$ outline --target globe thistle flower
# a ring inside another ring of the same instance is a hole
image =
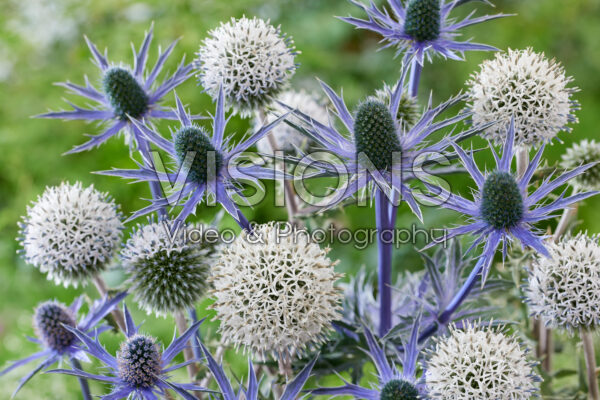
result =
[[[164,315],[192,307],[206,293],[209,286],[208,280],[210,276],[211,266],[216,258],[213,245],[192,240],[189,236],[195,227],[191,225],[183,225],[178,227],[173,233],[168,222],[156,223],[150,220],[146,225],[139,225],[128,240],[121,252],[123,263],[130,276],[128,282],[131,286],[134,296],[140,307],[148,313],[154,312],[158,315]]]
[[[102,75],[101,84],[103,89],[99,90],[85,78],[85,87],[68,82],[57,84],[66,88],[70,93],[78,95],[94,102],[97,106],[89,109],[71,105],[74,110],[51,112],[37,116],[43,118],[95,121],[109,124],[102,134],[92,136],[89,141],[72,149],[67,153],[73,153],[89,150],[99,145],[125,129],[127,141],[130,145],[141,144],[140,148],[145,151],[147,146],[144,137],[131,122],[129,118],[144,119],[162,118],[171,119],[176,119],[176,115],[171,111],[165,109],[159,105],[162,98],[191,76],[192,65],[185,65],[183,59],[174,74],[157,87],[153,87],[167,59],[171,53],[177,41],[173,42],[164,52],[159,51],[157,62],[150,72],[145,71],[149,48],[153,37],[153,25],[146,35],[139,51],[135,54],[133,68],[109,63],[106,54],[102,55],[93,43],[86,36],[85,40]]]
[[[416,97],[411,96],[407,91],[403,91],[399,100],[397,113],[395,117],[400,131],[403,132],[410,130],[418,121],[421,116],[421,114]],[[394,89],[385,83],[383,88],[376,90],[374,98],[380,102],[388,105],[392,102],[390,96]]]
[[[544,149],[542,145],[522,176],[517,178],[511,171],[511,163],[515,154],[515,126],[513,118],[508,129],[500,158],[490,145],[497,167],[484,175],[477,166],[472,155],[467,155],[457,144],[453,145],[462,163],[477,185],[473,200],[468,200],[458,195],[451,193],[440,187],[428,185],[433,192],[445,200],[438,205],[453,210],[468,216],[472,220],[469,224],[448,230],[447,239],[470,233],[477,236],[470,250],[481,242],[485,242],[482,254],[469,277],[469,285],[473,285],[479,272],[484,283],[497,248],[503,242],[503,255],[506,256],[508,243],[514,238],[519,240],[524,249],[527,245],[546,257],[551,256],[544,242],[544,236],[535,230],[534,224],[554,217],[555,212],[598,193],[599,192],[586,192],[565,196],[565,191],[555,200],[546,201],[547,196],[556,189],[591,168],[594,164],[580,166],[552,180],[552,175],[545,179],[537,189],[529,193],[530,181],[540,162]],[[457,304],[453,299],[451,308]]]
[[[506,53],[498,53],[494,59],[485,61],[480,65],[480,70],[472,75],[471,80],[467,83],[470,87],[470,107],[473,112],[473,121],[475,125],[496,121],[500,122],[485,129],[483,136],[498,143],[503,143],[511,117],[515,117],[516,139],[516,146],[533,146],[552,141],[560,131],[571,131],[567,124],[578,122],[573,112],[579,108],[577,102],[572,99],[572,95],[578,89],[566,87],[573,81],[572,77],[567,77],[561,65],[554,60],[546,59],[543,53],[536,53],[530,48],[523,50],[510,50]]]
[[[400,0],[387,0],[391,14],[385,9],[379,10],[372,1],[368,6],[354,0],[350,0],[352,4],[358,6],[367,14],[368,20],[351,17],[340,18],[358,28],[369,30],[383,36],[382,41],[387,43],[385,47],[396,46],[398,53],[404,53],[407,58],[414,57],[422,67],[425,57],[431,62],[432,54],[438,54],[445,58],[462,60],[465,51],[496,51],[496,48],[488,45],[473,43],[469,41],[457,41],[456,37],[460,35],[460,30],[466,27],[506,16],[502,14],[490,15],[474,18],[472,13],[462,20],[458,22],[448,16],[455,7],[468,1],[444,0],[407,0],[404,5]]]
[[[525,295],[532,314],[543,321],[546,325],[565,329],[571,334],[580,328],[594,329],[600,321],[600,247],[598,243],[598,236],[590,236],[581,233],[574,237],[566,238],[557,243],[552,243],[547,246],[552,258],[536,257],[529,269],[529,278],[525,288]]]
[[[37,267],[57,284],[62,284],[66,287],[70,285],[76,286],[80,283],[85,284],[87,280],[98,275],[104,269],[115,253],[121,241],[123,225],[119,208],[108,194],[99,192],[92,185],[85,188],[78,182],[72,185],[66,182],[54,187],[47,187],[45,191],[27,210],[27,214],[20,225],[20,241],[23,248],[22,254],[25,261]]]
[[[178,338],[174,339],[166,349],[162,350],[155,339],[149,336],[139,333],[125,305],[124,312],[127,326],[126,339],[121,345],[115,357],[108,353],[98,340],[75,328],[65,327],[85,345],[84,351],[96,358],[108,369],[108,374],[99,375],[88,373],[76,368],[71,370],[63,369],[51,370],[47,373],[58,373],[75,376],[111,384],[113,388],[111,393],[99,398],[105,400],[114,400],[128,398],[155,400],[158,396],[162,397],[166,395],[166,390],[172,390],[186,400],[196,399],[188,391],[211,392],[207,389],[193,384],[185,384],[175,383],[170,380],[169,373],[187,365],[189,361],[170,366],[175,357],[187,346],[187,342],[194,336],[203,320],[196,322]]]
[[[255,226],[252,233],[245,231],[230,245],[223,249],[220,260],[213,269],[213,296],[215,301],[212,307],[217,313],[215,318],[220,321],[220,331],[224,342],[243,347],[264,358],[266,354],[273,354],[281,357],[301,353],[324,339],[331,328],[331,322],[339,317],[341,293],[333,284],[341,277],[333,271],[335,263],[327,257],[328,249],[323,250],[316,244],[309,241],[306,232],[289,229],[285,230],[275,223]]]
[[[344,381],[344,385],[340,387],[311,389],[308,391],[314,395],[326,395],[330,396],[351,395],[356,398],[372,400],[418,400],[425,393],[423,385],[416,379],[418,352],[418,329],[420,317],[417,317],[412,330],[408,344],[402,358],[402,372],[393,363],[389,361],[383,349],[369,330],[365,327],[364,332],[368,347],[367,353],[375,365],[377,372],[378,383],[373,388],[367,388]]]
[[[220,90],[213,121],[212,136],[202,127],[192,123],[191,118],[176,95],[177,108],[174,112],[178,117],[182,127],[174,132],[172,141],[168,141],[148,127],[135,120],[134,123],[141,132],[170,156],[177,165],[178,170],[167,173],[160,173],[155,170],[152,162],[148,159],[147,166],[140,165],[140,170],[115,170],[99,172],[103,174],[150,182],[181,183],[170,196],[153,199],[152,204],[134,213],[130,219],[153,212],[166,206],[182,202],[183,208],[175,220],[173,226],[178,226],[192,213],[205,196],[214,196],[215,201],[223,206],[232,217],[245,229],[250,229],[249,223],[233,200],[234,195],[241,195],[237,189],[241,183],[241,179],[249,179],[256,183],[260,179],[275,179],[280,173],[259,165],[235,165],[242,153],[271,131],[286,115],[258,129],[250,136],[236,145],[230,146],[229,139],[223,137],[227,122],[224,111],[224,92]],[[177,171],[182,171],[183,180]]]
[[[526,360],[527,351],[522,349],[517,337],[507,335],[476,323],[467,323],[462,330],[451,327],[449,337],[437,339],[436,347],[431,351],[426,373],[426,382],[429,397],[436,399],[470,400],[475,399],[527,399],[534,396],[537,389],[534,383],[540,379],[535,375],[532,364]]]
[[[280,94],[277,98],[277,100],[293,108],[301,111],[312,118],[318,121],[328,121],[328,113],[326,105],[314,93],[308,93],[303,90],[297,91],[289,90]],[[269,133],[275,145],[275,149],[290,153],[298,151],[296,150],[306,151],[309,147],[312,141],[296,129],[287,124],[280,124]],[[269,137],[265,137],[257,142],[257,149],[262,153],[269,154],[273,154]],[[272,103],[273,113],[280,115],[284,114],[288,111],[278,103]],[[255,126],[261,126],[263,122],[261,117],[258,112],[254,119]],[[291,116],[287,118],[297,124],[303,123],[297,117]],[[274,121],[276,117],[271,115],[266,117],[268,122]]]
[[[583,164],[596,163],[600,160],[600,144],[594,140],[585,139],[580,142],[576,143],[565,152],[562,156],[561,166],[566,169],[571,169]],[[595,166],[589,169],[584,173],[571,180],[570,183],[576,191],[595,190],[600,190],[600,165],[596,164]]]
[[[40,346],[42,350],[23,359],[14,362],[7,368],[0,372],[1,376],[19,367],[34,361],[41,361],[34,369],[21,379],[18,386],[14,392],[13,396],[31,379],[39,372],[46,369],[56,362],[60,362],[65,359],[74,359],[84,361],[90,361],[82,349],[82,342],[65,327],[69,326],[89,335],[96,335],[110,328],[106,326],[97,327],[101,320],[113,310],[121,300],[127,296],[127,292],[122,292],[112,298],[104,297],[100,300],[96,300],[92,305],[87,315],[82,316],[77,323],[77,315],[83,302],[83,297],[79,297],[68,307],[56,301],[49,301],[39,304],[35,311],[33,322],[36,338],[27,338]]]
[[[224,91],[227,107],[244,117],[250,117],[252,112],[269,104],[272,98],[277,96],[296,70],[294,59],[296,53],[292,39],[283,34],[279,27],[275,28],[266,21],[255,17],[251,19],[243,17],[237,20],[233,18],[210,32],[197,53],[197,57],[193,62],[199,82],[214,99],[218,98],[220,87]]]

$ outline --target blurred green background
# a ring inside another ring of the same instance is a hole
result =
[[[182,0],[141,2],[109,0],[0,0],[0,184],[0,366],[36,351],[36,346],[25,339],[24,335],[33,335],[31,320],[33,308],[41,301],[53,298],[69,303],[82,290],[59,288],[17,256],[17,223],[29,203],[42,193],[46,185],[58,185],[62,180],[81,181],[111,193],[127,215],[145,203],[140,198],[149,197],[147,186],[90,174],[90,171],[133,166],[122,138],[114,138],[99,149],[86,153],[61,157],[63,152],[84,141],[83,133],[96,134],[100,127],[84,123],[31,119],[32,115],[65,107],[64,91],[52,83],[68,80],[81,84],[86,73],[92,82],[98,81],[99,76],[83,40],[84,33],[102,49],[108,47],[110,61],[131,63],[130,41],[138,46],[151,22],[155,21],[155,40],[151,49],[151,63],[155,58],[158,44],[165,48],[174,38],[183,37],[166,68],[172,72],[183,54],[190,60],[209,29],[216,27],[220,21],[244,15],[268,18],[293,37],[300,54],[297,59],[301,65],[293,80],[293,87],[317,91],[317,76],[338,90],[342,87],[349,104],[353,105],[386,82],[393,83],[398,76],[400,63],[391,49],[378,51],[378,37],[337,20],[334,16],[361,15],[360,11],[345,0]],[[480,14],[500,12],[518,15],[469,28],[464,35],[502,49],[531,47],[559,60],[581,89],[576,95],[582,106],[573,134],[562,134],[565,143],[597,137],[600,115],[600,0],[500,0],[494,9],[478,1],[468,5],[456,15],[478,8]],[[468,53],[466,62],[437,60],[425,67],[420,94],[422,102],[432,89],[435,104],[464,89],[464,83],[482,60],[493,55],[482,53]],[[55,399],[78,398],[77,381],[69,377],[38,375],[17,397],[23,399],[32,398]],[[342,259],[339,269],[348,274],[364,265],[374,270],[375,245],[363,251],[354,250],[351,246],[334,246],[331,256]],[[178,95],[198,114],[214,109],[209,98],[191,79],[177,89]],[[342,226],[372,227],[372,210],[351,207],[328,216]],[[174,330],[171,318],[159,320],[138,311],[131,302],[137,320],[145,320],[146,331],[168,342]],[[600,233],[599,199],[587,201],[581,210],[582,229]],[[420,259],[413,246],[405,246],[394,252],[396,270],[422,268]],[[259,222],[285,218],[285,210],[273,208],[271,200],[246,212],[249,219]],[[426,226],[443,227],[457,222],[454,214],[431,208],[425,210]],[[27,368],[22,368],[0,379],[0,399],[8,398]],[[549,147],[545,157],[551,162],[559,159],[565,147],[559,143]],[[250,126],[248,122],[234,117],[228,132],[244,133]],[[399,214],[399,227],[418,222],[405,206]],[[558,368],[576,368],[573,357],[558,355]],[[452,180],[457,191],[467,194],[469,180],[460,178]],[[202,331],[210,340],[215,337],[216,323],[203,325]],[[108,272],[106,278],[110,285],[120,284],[121,275],[117,272]],[[209,222],[215,211],[198,210],[197,218]],[[107,337],[109,350],[115,350],[117,337]],[[93,391],[98,394],[107,389],[94,384]],[[267,185],[270,194],[266,200],[272,199],[273,186]],[[166,96],[167,105],[172,105],[174,98]],[[82,291],[94,296],[93,287]],[[227,217],[223,224],[234,226]],[[183,370],[177,377],[185,379]]]

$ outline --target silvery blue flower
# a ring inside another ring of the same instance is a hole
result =
[[[14,392],[13,396],[37,373],[47,368],[51,365],[64,359],[71,359],[89,361],[82,348],[82,342],[65,327],[69,326],[87,334],[97,334],[111,328],[107,326],[95,327],[103,318],[114,309],[117,304],[127,296],[127,292],[122,292],[112,298],[105,297],[100,300],[96,300],[90,309],[89,313],[81,318],[79,322],[76,321],[76,316],[83,302],[83,297],[76,298],[72,304],[67,307],[55,301],[44,302],[37,307],[34,317],[34,327],[38,338],[27,338],[31,341],[40,345],[42,350],[28,357],[14,362],[7,368],[0,372],[0,377],[16,368],[36,360],[41,360],[37,367],[20,380],[19,384]]]
[[[134,213],[130,220],[175,203],[182,202],[184,206],[174,222],[175,228],[190,215],[205,197],[214,196],[215,201],[223,206],[242,227],[250,229],[249,223],[233,200],[233,194],[239,194],[240,179],[249,179],[256,183],[260,179],[275,179],[277,172],[260,165],[234,165],[243,152],[272,130],[286,115],[280,117],[274,121],[261,127],[244,140],[235,145],[230,145],[230,138],[223,138],[228,120],[225,118],[223,89],[221,89],[217,100],[216,111],[213,121],[212,138],[203,127],[194,124],[176,95],[177,109],[173,111],[181,123],[181,128],[174,132],[172,141],[167,140],[138,121],[133,119],[135,125],[149,140],[168,153],[183,174],[185,179],[174,191],[171,195],[152,200],[152,204]],[[159,174],[153,167],[140,166],[139,170],[114,170],[100,172],[103,174],[151,182],[164,182],[170,185],[174,182],[180,182],[181,178],[177,171]],[[147,164],[153,166],[152,160],[148,160]]]
[[[131,145],[138,144],[144,144],[146,139],[131,122],[129,118],[146,119],[158,118],[171,119],[177,119],[176,115],[171,111],[165,109],[158,104],[163,97],[190,77],[192,69],[191,65],[186,65],[183,58],[174,74],[156,87],[153,86],[167,59],[171,53],[177,41],[173,42],[164,52],[159,51],[158,61],[148,74],[146,68],[149,47],[153,36],[153,27],[151,27],[134,59],[133,68],[109,63],[106,53],[102,55],[94,44],[86,37],[86,42],[102,75],[102,89],[98,90],[85,77],[85,87],[68,82],[58,83],[70,92],[98,104],[91,108],[81,108],[72,104],[73,110],[46,113],[37,117],[44,118],[94,121],[103,122],[109,124],[102,134],[92,136],[89,141],[72,149],[67,153],[74,153],[92,149],[125,129],[127,140]]]
[[[142,400],[155,400],[160,396],[165,395],[165,390],[172,390],[187,400],[193,400],[197,399],[187,391],[212,392],[208,389],[192,384],[185,384],[175,383],[170,380],[169,373],[199,360],[191,360],[170,366],[173,360],[186,346],[191,337],[195,334],[203,320],[196,322],[177,338],[174,338],[170,345],[162,351],[154,338],[138,333],[139,326],[135,325],[129,312],[124,305],[124,311],[126,323],[126,340],[122,342],[116,357],[108,353],[98,340],[75,328],[66,328],[74,335],[85,344],[84,350],[102,362],[109,369],[108,374],[99,375],[88,373],[79,369],[68,370],[64,369],[51,370],[47,373],[60,373],[99,381],[111,384],[114,388],[110,394],[100,397],[103,400],[116,400],[126,398]]]
[[[354,0],[349,1],[360,8],[368,15],[368,20],[351,17],[345,17],[341,19],[361,29],[370,30],[384,36],[382,41],[387,42],[385,47],[396,46],[399,54],[404,52],[406,57],[414,57],[422,67],[425,57],[431,61],[431,53],[435,53],[447,58],[458,60],[462,60],[465,51],[496,51],[496,47],[465,41],[457,41],[456,37],[460,35],[460,30],[466,27],[506,16],[505,14],[487,15],[481,17],[473,18],[473,12],[458,22],[448,16],[454,8],[471,0],[407,0],[404,6],[400,0],[387,0],[391,15],[387,9],[378,9],[372,1],[368,6]]]

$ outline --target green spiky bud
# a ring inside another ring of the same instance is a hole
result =
[[[418,103],[416,97],[411,96],[404,90],[401,95],[396,116],[396,120],[403,131],[407,131],[417,123],[421,115]],[[389,106],[391,100],[389,94],[393,92],[393,88],[385,84],[383,88],[377,90],[374,97],[377,100]]]
[[[118,67],[112,67],[105,72],[103,79],[103,88],[114,110],[116,116],[123,120],[128,120],[128,116],[135,118],[141,117],[148,109],[149,98],[141,86],[132,74],[128,70]]]
[[[356,147],[357,159],[361,158],[363,153],[377,169],[389,171],[393,165],[394,153],[401,153],[401,147],[399,139],[397,135],[394,119],[385,104],[376,100],[369,99],[359,106],[355,116],[354,133]]]
[[[497,229],[505,229],[515,227],[522,217],[524,212],[523,196],[514,177],[508,172],[497,171],[492,173],[486,178],[482,192],[481,207],[481,214],[483,218],[488,224]]]
[[[34,327],[37,335],[46,346],[52,349],[60,352],[72,344],[75,338],[74,334],[67,330],[64,325],[75,327],[76,325],[75,317],[71,311],[63,305],[54,301],[49,301],[41,304],[36,308],[34,316]]]
[[[175,150],[180,167],[186,161],[186,157],[191,157],[191,152],[195,153],[188,175],[188,180],[196,183],[203,184],[207,182],[210,175],[214,176],[219,171],[223,164],[222,154],[215,149],[203,128],[192,126],[188,126],[180,129],[175,136]]]
[[[394,379],[385,384],[382,389],[380,396],[380,400],[414,400],[418,399],[418,391],[415,386],[408,382],[403,380],[398,379]]]
[[[404,32],[418,42],[432,41],[438,38],[440,34],[441,17],[440,12],[440,0],[410,0],[406,8],[406,15],[404,27]]]
[[[117,353],[118,374],[120,379],[135,388],[148,388],[154,385],[159,378],[161,373],[161,355],[158,346],[153,338],[142,335],[136,335],[129,338],[121,344],[119,351]]]

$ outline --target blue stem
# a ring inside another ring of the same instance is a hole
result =
[[[82,395],[83,400],[92,400],[92,398],[87,380],[88,379],[86,379],[82,377],[78,377],[78,378],[80,384]],[[77,359],[73,357],[70,358],[70,363],[73,369],[83,370],[81,365]]]
[[[409,94],[413,97],[417,97],[421,74],[423,66],[418,63],[416,59],[413,59],[411,66],[409,86],[408,91],[409,89]]]
[[[392,301],[392,254],[393,244],[391,240],[386,243],[383,240],[383,231],[390,229],[389,213],[388,206],[389,204],[385,195],[381,190],[377,189],[375,202],[378,250],[378,277],[379,299],[380,304],[379,311],[379,336],[382,337],[390,330],[392,323],[391,303]]]
[[[139,152],[142,154],[144,163],[146,167],[154,169],[152,162],[152,157],[148,141],[144,138],[140,137],[141,133],[139,133],[138,129],[134,126],[133,128],[137,143]],[[161,184],[157,181],[149,181],[149,185],[151,193],[153,199],[158,199],[163,198]],[[158,214],[160,219],[168,219],[168,214],[166,209],[167,208],[163,206],[158,210]]]

